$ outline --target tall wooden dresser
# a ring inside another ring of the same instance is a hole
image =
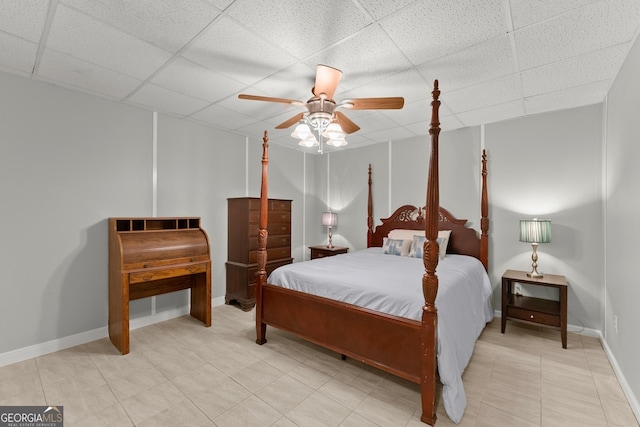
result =
[[[257,262],[259,225],[260,219],[260,198],[243,198],[228,198],[228,260],[226,264],[226,287],[225,304],[237,302],[243,310],[250,311],[255,305],[255,294],[256,274],[258,270]],[[276,267],[292,263],[291,250],[291,200],[268,199],[268,222],[267,257],[266,271],[268,276]]]

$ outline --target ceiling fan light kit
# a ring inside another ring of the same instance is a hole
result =
[[[353,133],[361,128],[336,109],[340,108],[373,110],[380,109],[401,109],[404,104],[404,98],[400,97],[372,98],[358,98],[345,100],[338,104],[332,99],[343,72],[335,68],[321,64],[317,66],[315,83],[312,92],[313,96],[306,103],[296,100],[241,94],[237,96],[242,99],[284,103],[294,105],[304,105],[308,112],[297,114],[276,127],[276,129],[284,129],[298,123],[291,136],[300,140],[299,145],[306,147],[320,146],[319,153],[323,152],[323,137],[327,139],[326,143],[335,147],[347,145],[345,134]],[[313,131],[317,132],[318,138],[316,139]]]

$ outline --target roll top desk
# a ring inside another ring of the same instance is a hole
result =
[[[109,336],[112,343],[123,355],[130,352],[129,327],[129,301],[186,289],[191,289],[191,300],[190,315],[211,327],[211,262],[208,236],[200,226],[200,217],[154,218],[109,218]]]

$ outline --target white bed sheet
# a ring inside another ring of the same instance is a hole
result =
[[[272,272],[268,279],[268,283],[348,303],[378,311],[420,321],[424,299],[422,291],[422,277],[424,270],[423,259],[383,254],[381,248],[369,248],[350,253],[282,266]],[[459,423],[466,407],[466,398],[461,376],[471,357],[476,340],[487,323],[493,319],[493,310],[491,304],[491,284],[481,262],[473,257],[449,254],[438,263],[437,272],[439,283],[436,305],[438,309],[438,369],[443,388],[443,401],[446,412],[452,421]]]

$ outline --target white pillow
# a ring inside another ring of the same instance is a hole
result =
[[[396,229],[389,231],[388,236],[390,239],[403,240],[412,240],[414,235],[423,235],[425,234],[424,230],[419,230],[399,229]]]
[[[451,234],[451,230],[441,230],[438,232],[439,248],[439,253],[440,259],[444,258],[446,254],[449,240]],[[443,239],[441,243],[440,239]]]

